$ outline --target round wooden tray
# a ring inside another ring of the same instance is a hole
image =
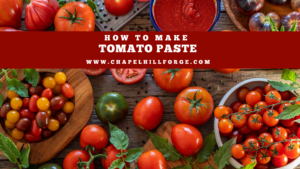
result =
[[[224,6],[226,10],[226,11],[233,22],[241,31],[249,31],[249,23],[250,17],[253,15],[246,15],[240,12],[235,3],[235,0],[223,0]],[[283,6],[279,6],[273,5],[269,3],[265,0],[264,5],[260,12],[264,13],[265,15],[270,12],[274,12],[279,15],[282,20],[282,17],[293,11],[293,10],[291,7],[290,2],[287,4]]]
[[[75,107],[74,111],[71,115],[66,124],[62,127],[50,138],[40,142],[36,143],[30,143],[31,151],[29,160],[31,164],[36,164],[43,163],[51,159],[73,140],[87,124],[92,116],[94,105],[94,99],[92,87],[90,82],[86,75],[79,69],[36,69],[40,73],[55,73],[61,71],[66,74],[68,83],[74,88],[75,94],[74,98],[75,102]],[[25,140],[18,141],[12,138],[8,132],[3,126],[3,121],[1,126],[0,124],[0,132],[4,134],[12,140],[16,145],[19,150],[27,148],[28,144]],[[1,78],[2,86],[0,91],[5,101],[7,98],[7,85],[4,77]],[[23,69],[17,70],[18,74],[18,80],[23,80]],[[13,77],[10,71],[8,76]]]

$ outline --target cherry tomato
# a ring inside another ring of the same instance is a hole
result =
[[[30,96],[31,95],[36,95],[34,94],[38,95],[41,95],[44,89],[42,86],[38,86],[34,87],[32,85],[29,89]]]
[[[256,131],[258,135],[259,133],[259,135],[265,132],[268,132],[269,131],[269,127],[265,125],[263,125],[260,129]]]
[[[233,122],[234,127],[240,128],[241,127],[245,126],[247,123],[247,119],[246,115],[240,113],[238,114],[232,115],[231,120],[232,124]]]
[[[27,118],[21,118],[16,124],[16,128],[20,131],[25,131],[23,132],[30,131],[31,127],[31,121]]]
[[[285,154],[288,158],[292,159],[296,159],[299,155],[300,153],[300,149],[298,144],[297,143],[293,143],[293,141],[291,145],[291,143],[287,143],[285,146]]]
[[[275,110],[269,110],[265,112],[263,116],[263,120],[266,125],[270,127],[272,127],[278,124],[279,123],[279,119],[275,119],[274,116],[275,118],[278,114],[279,113]]]
[[[271,167],[270,163],[266,164],[258,164],[260,163],[256,164],[255,168],[253,169],[271,169]]]
[[[10,123],[6,118],[5,122],[5,126],[7,129],[11,129],[11,130],[15,128],[16,128],[16,123]]]
[[[220,121],[219,119],[218,127],[220,131],[220,132],[224,133],[228,133],[232,132],[232,131],[234,127],[232,123],[228,121],[230,120],[227,119],[221,119]]]
[[[8,112],[12,110],[10,104],[8,103],[4,103],[6,104],[3,104],[0,110],[0,117],[5,118],[6,118]]]
[[[244,102],[246,101],[246,97],[247,95],[250,91],[250,89],[246,87],[240,87],[237,92],[237,96],[239,100],[239,101]]]
[[[127,69],[121,68],[123,69],[110,69],[112,74],[115,79],[121,83],[126,84],[134,84],[142,80],[146,73],[147,69]]]
[[[279,94],[281,95],[282,100],[290,100],[291,98],[291,93],[288,91],[280,92],[279,90]]]
[[[261,146],[267,146],[274,142],[273,136],[269,133],[265,132],[263,133],[261,133],[258,138],[259,144]],[[263,142],[265,143],[262,143]]]
[[[250,164],[255,163],[257,162],[254,154],[246,154],[242,159],[242,164],[245,166]]]
[[[14,139],[19,140],[21,140],[24,136],[24,132],[23,131],[19,131],[16,127],[14,130],[13,128],[11,135]]]
[[[284,148],[285,149],[283,144],[281,143],[276,143],[274,144],[269,147],[269,153],[270,153],[272,157],[282,157],[280,156],[284,155],[284,150],[285,152]]]
[[[299,139],[300,137],[300,126],[297,131],[297,134],[296,134]]]
[[[28,142],[30,143],[39,142],[42,140],[42,136],[35,136],[30,132],[26,132],[24,136],[24,139]]]
[[[53,134],[53,132],[48,129],[44,129],[42,132],[42,137],[46,139],[51,137]]]
[[[58,96],[54,97],[50,100],[50,106],[51,110],[57,111],[63,108],[63,107],[65,103],[64,99],[62,98],[64,97]]]
[[[216,107],[214,111],[214,115],[217,119],[226,118],[225,116],[230,114],[229,109],[225,106],[221,105],[221,106]]]
[[[220,73],[228,74],[236,72],[240,70],[241,69],[213,69],[216,71]]]
[[[267,93],[271,91],[278,91],[269,84],[267,84],[264,88],[265,93]]]
[[[20,119],[20,115],[18,111],[12,110],[8,112],[6,117],[9,122],[12,123],[17,123],[19,120]]]
[[[239,101],[236,101],[232,103],[230,107],[232,108],[234,112],[238,112],[239,110],[239,108],[243,103]]]
[[[108,135],[104,128],[98,125],[94,124],[93,124],[85,127],[81,133],[80,138],[80,145],[82,149],[88,145],[92,145],[99,154],[103,148],[105,148],[108,143],[108,139],[109,139]]]
[[[142,154],[139,158],[138,161],[138,168],[141,169],[167,169],[167,164],[165,159],[162,153],[156,150],[151,150],[147,152]]]
[[[229,115],[230,114],[234,113],[232,108],[231,107],[227,107],[229,111]]]
[[[27,109],[22,109],[19,111],[20,117],[21,118],[27,118],[31,121],[35,119],[36,114],[32,112],[31,112]]]
[[[159,98],[155,97],[147,97],[140,101],[136,106],[133,113],[133,120],[136,126],[143,130],[152,130],[157,127],[160,123],[163,117],[164,111],[163,105]]]
[[[23,101],[21,101],[23,100],[18,97],[15,97],[11,99],[10,104],[11,108],[15,110],[20,110],[18,109],[22,108]]]
[[[59,94],[63,95],[64,94],[61,94],[61,89],[61,85],[60,84],[56,84],[56,85],[52,90],[54,94],[59,95],[61,95]],[[66,96],[64,96],[64,97],[65,97]]]
[[[258,112],[262,117],[264,113],[264,112],[268,110],[268,109],[263,107],[268,106],[267,105],[266,102],[262,101],[257,102],[254,106],[254,110],[257,110],[262,109],[263,110],[258,111]],[[263,108],[265,109],[263,109],[261,108]]]
[[[246,96],[246,101],[248,105],[253,106],[260,101],[261,101],[261,97],[260,93],[259,93],[255,91],[250,91]]]
[[[46,77],[43,81],[43,84],[45,88],[49,88],[52,89],[56,86],[56,82],[54,78],[50,76]]]
[[[287,165],[288,161],[288,157],[284,154],[280,157],[276,158],[272,158],[272,164],[277,168],[283,167],[283,166]]]
[[[75,107],[74,103],[73,103],[69,101],[67,102],[65,102],[65,103],[62,109],[63,109],[64,112],[68,114],[72,113],[74,111],[74,107]]]
[[[258,150],[256,159],[258,163],[262,164],[266,164],[270,162],[271,160],[271,155],[267,149],[265,148],[260,149]]]
[[[245,140],[252,138],[253,139],[258,139],[258,135],[257,135],[256,131],[252,130],[250,133],[245,135]]]
[[[116,149],[112,144],[106,147],[107,154],[107,158],[103,158],[101,159],[101,163],[104,168],[105,169],[109,169],[110,165],[111,167],[112,162],[118,159],[121,159],[121,157],[117,157],[116,155],[120,153],[121,153],[121,151]],[[126,162],[126,165],[128,168],[130,164]],[[126,155],[123,155],[123,158],[126,158]],[[125,169],[125,165],[124,167],[121,169]],[[127,152],[127,150],[123,151],[126,152]]]
[[[134,1],[132,0],[104,0],[105,6],[108,12],[112,14],[112,15],[119,16],[125,15],[130,12],[133,7],[134,3]]]
[[[246,104],[242,104],[239,108],[239,111],[237,112],[246,113],[250,113],[248,112],[253,111],[253,109],[250,105]],[[251,114],[246,114],[246,117],[249,118]]]
[[[233,146],[232,145],[231,152],[232,156],[237,159],[241,159],[245,156],[246,152],[244,150],[242,145],[241,144],[237,144]]]
[[[54,77],[55,80],[57,84],[62,84],[66,82],[66,75],[62,72],[57,72]]]
[[[184,89],[189,86],[192,80],[193,76],[193,69],[153,69],[153,74],[155,81],[159,87],[168,92],[175,93],[182,91]]]
[[[230,136],[232,132],[228,133],[225,133],[219,132],[222,137],[229,137]]]
[[[86,162],[90,160],[90,156],[88,152],[81,150],[75,150],[71,152],[65,157],[65,158],[63,162],[63,168],[66,169],[76,169],[77,167],[77,163],[79,162],[79,158],[84,162]],[[90,169],[95,169],[95,166],[93,161],[90,166]],[[83,167],[86,168],[86,167],[87,166]]]
[[[265,97],[265,102],[266,100],[267,105],[270,105],[278,103],[282,100],[281,96],[278,91],[271,91],[267,93]]]
[[[22,106],[22,108],[28,108],[29,104],[29,102],[30,98],[23,98],[22,103],[23,101]]]
[[[43,91],[41,95],[41,97],[45,97],[46,98],[49,100],[51,100],[53,96],[53,92],[52,89],[48,88],[44,90]]]
[[[9,99],[13,99],[15,97],[19,97],[19,96],[17,93],[16,94],[14,90],[10,91],[9,89],[7,92],[7,96]]]
[[[287,140],[294,139],[298,139],[296,135],[294,134],[290,135],[287,137]],[[294,141],[291,143],[296,143],[299,147],[300,145],[300,141]],[[289,141],[285,142],[284,141],[284,146],[285,146],[289,143],[291,142]]]
[[[99,68],[101,69],[82,69],[82,70],[86,75],[90,75],[95,76],[99,75],[105,72],[107,69],[103,68],[104,69]]]
[[[208,91],[203,88],[199,87],[188,87],[179,93],[175,100],[174,111],[177,118],[180,122],[196,126],[199,126],[205,124],[210,118],[213,112],[214,106],[214,102],[212,97]],[[193,104],[191,104],[195,102],[200,102],[196,104],[198,105]]]
[[[251,128],[253,130],[259,130],[263,125],[263,118],[258,114],[252,114],[248,120],[248,124],[249,128]]]
[[[281,127],[275,127],[272,132],[272,135],[273,137],[276,142],[285,140],[287,137],[287,132],[285,128]]]
[[[44,111],[39,111],[36,115],[36,121],[39,127],[45,129],[43,128],[47,128],[49,124],[49,118],[48,113],[47,113]]]
[[[51,131],[57,131],[59,129],[60,125],[59,121],[55,119],[50,119],[49,122],[48,129]]]
[[[260,93],[262,101],[263,99],[264,101],[264,97],[263,96],[265,95],[264,88],[263,88],[259,86],[256,87],[252,89],[252,91],[256,91],[256,92]]]
[[[65,83],[61,85],[61,90],[63,95],[68,98],[72,98],[73,97],[75,93],[73,88],[70,84],[66,83]]]
[[[50,103],[48,99],[46,97],[43,97],[39,98],[37,102],[37,106],[39,109],[40,110],[45,111],[46,110],[50,107]]]
[[[31,131],[32,135],[36,136],[40,136],[42,133],[42,128],[39,127],[36,121],[37,120],[33,120],[31,126]]]
[[[297,134],[298,127],[295,123],[294,125],[288,128],[293,134]]]
[[[255,149],[259,148],[259,143],[257,139],[251,138],[249,138],[245,140],[244,145],[244,149],[245,149],[247,153],[252,153],[256,150]],[[250,146],[251,145],[253,146]]]
[[[65,125],[67,122],[68,118],[67,114],[62,111],[60,111],[55,114],[55,119],[58,120],[60,125]]]
[[[239,144],[243,142],[243,135],[238,132],[238,130],[234,130],[236,131],[231,132],[230,136],[227,138],[231,139],[236,137],[236,143]]]
[[[35,94],[36,95],[32,95],[29,101],[29,105],[28,108],[29,106],[29,111],[33,112],[37,112],[38,111],[37,102],[40,97],[39,96]]]

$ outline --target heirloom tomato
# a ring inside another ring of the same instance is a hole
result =
[[[256,1],[248,0],[235,0],[235,3],[238,9],[243,13],[247,15],[252,15],[252,14],[261,10],[264,4],[264,0],[254,0]]]
[[[22,118],[16,123],[16,127],[18,130],[26,132],[26,131],[30,131],[31,127],[31,121],[27,118]]]
[[[155,97],[147,97],[139,102],[136,106],[133,113],[133,120],[136,126],[144,130],[152,130],[157,127],[160,123],[163,117],[164,111],[163,105],[159,98]]]
[[[70,2],[58,10],[55,17],[54,23],[56,31],[94,31],[95,27],[95,17],[94,12],[91,8],[91,7],[81,2]]]
[[[141,169],[167,169],[167,166],[166,161],[162,153],[156,150],[152,150],[145,153],[144,153],[139,157],[138,162],[138,168]]]
[[[233,73],[238,71],[241,69],[213,69],[216,71],[220,73],[227,74]]]
[[[99,125],[93,124],[85,127],[81,133],[80,138],[80,145],[83,149],[84,148],[89,145],[93,146],[98,153],[100,153],[103,148],[105,148],[108,143],[108,139],[109,139],[108,135],[105,129]]]
[[[276,29],[279,29],[280,25],[280,16],[273,12],[271,12],[266,15],[260,12],[256,12],[258,13],[253,14],[250,19],[249,23],[249,27],[250,31],[271,31],[271,26],[269,17],[270,18],[272,18],[272,19],[275,24]]]
[[[71,152],[65,157],[65,158],[63,162],[63,168],[66,169],[77,169],[77,164],[81,158],[81,161],[86,162],[90,160],[90,156],[88,152],[81,150],[75,150]],[[93,161],[90,166],[90,169],[95,169],[95,166]],[[87,166],[83,167],[86,168],[86,167]]]
[[[142,80],[145,75],[147,70],[146,68],[140,69],[133,69],[121,68],[119,69],[110,69],[112,74],[115,79],[121,83],[126,84],[134,84]]]
[[[214,106],[214,102],[212,97],[208,91],[203,88],[199,87],[189,87],[180,92],[176,98],[174,106],[174,111],[177,118],[180,122],[196,126],[199,126],[204,124],[208,121],[211,116],[213,112]]]
[[[130,12],[133,7],[134,3],[134,0],[104,0],[105,8],[106,6],[107,11],[113,15],[119,16],[124,15],[125,15]]]
[[[82,70],[86,75],[90,75],[95,76],[99,75],[105,72],[107,69],[103,68],[104,69],[82,69]]]
[[[172,142],[175,148],[183,155],[188,156],[192,156],[199,152],[202,149],[203,145],[203,139],[201,134],[199,130],[193,126],[186,124],[178,124],[174,126],[171,132],[171,136]]]
[[[5,118],[6,118],[8,112],[12,110],[9,103],[4,103],[6,104],[3,104],[0,110],[0,117]]]
[[[2,27],[6,26],[18,29],[21,27],[21,23],[23,8],[23,1],[21,0],[0,0],[0,12],[1,10],[0,19],[0,27]]]
[[[190,85],[191,82],[193,77],[193,69],[153,69],[153,74],[155,81],[159,87],[168,92],[175,93],[179,92]]]
[[[30,132],[26,132],[24,136],[24,139],[28,142],[30,143],[39,142],[42,140],[42,136],[35,136]]]
[[[105,169],[109,169],[113,161],[118,160],[116,159],[121,159],[121,157],[117,157],[116,155],[121,153],[121,150],[117,150],[112,144],[107,147],[106,146],[107,157],[101,159],[101,163],[104,168]],[[129,167],[129,163],[126,162],[126,166]],[[124,158],[126,158],[126,155],[123,155]],[[125,152],[127,152],[127,150],[122,151]],[[125,166],[122,168],[125,169]]]

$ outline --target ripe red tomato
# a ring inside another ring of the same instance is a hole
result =
[[[237,159],[241,159],[245,156],[246,152],[244,150],[242,145],[241,144],[237,144],[233,146],[232,145],[231,152],[232,156]]]
[[[272,127],[278,124],[279,123],[279,119],[275,119],[274,117],[278,116],[278,112],[275,110],[269,110],[265,112],[263,116],[263,120],[266,125],[270,127]]]
[[[256,163],[257,162],[254,154],[251,154],[247,153],[242,159],[242,164],[245,166],[249,164]],[[256,160],[253,160],[254,159]]]
[[[291,98],[291,92],[287,91],[281,92],[279,91],[280,96],[281,94],[282,100],[290,100]]]
[[[240,113],[238,114],[232,115],[231,118],[231,122],[233,123],[234,127],[235,127],[239,128],[245,126],[247,123],[247,119],[246,115]]]
[[[298,144],[293,142],[292,141],[292,145],[291,143],[287,143],[285,146],[285,152],[286,156],[290,159],[295,159],[299,156],[300,152],[300,149]]]
[[[248,120],[248,125],[250,129],[255,130],[259,130],[263,125],[263,118],[258,114],[252,114]]]
[[[271,167],[270,163],[266,164],[258,164],[260,163],[256,164],[255,168],[253,169],[271,169]]]
[[[272,157],[282,157],[280,156],[284,155],[284,145],[281,143],[276,143],[272,145],[269,147],[269,153],[270,153]]]
[[[265,132],[263,133],[261,133],[258,138],[259,144],[261,146],[267,146],[274,142],[273,136],[269,133]],[[264,144],[261,144],[263,143],[259,140],[264,140]]]
[[[287,165],[288,161],[288,157],[284,154],[280,157],[276,158],[272,158],[272,164],[277,168],[283,167],[283,166]]]
[[[103,148],[105,148],[108,143],[108,139],[109,139],[108,135],[106,131],[103,127],[100,126],[95,124],[93,124],[86,126],[82,131],[80,137],[80,144],[81,148],[84,148],[89,145],[93,146],[98,153],[100,153]]]
[[[57,0],[31,0],[31,2],[26,6],[25,19],[25,24],[26,28],[30,31],[41,31],[45,30],[50,26],[53,24],[54,20],[56,14],[59,9],[59,4]]]
[[[48,88],[44,90],[43,91],[41,95],[41,97],[44,97],[48,99],[49,100],[51,100],[53,96],[53,91],[49,88]]]
[[[164,111],[163,105],[159,98],[155,97],[147,97],[140,101],[136,106],[133,113],[133,120],[136,126],[143,130],[152,130],[157,127],[160,123],[163,117]]]
[[[147,69],[132,69],[123,68],[119,69],[110,69],[112,74],[115,79],[121,83],[126,84],[133,84],[137,83],[142,80],[146,73]]]
[[[267,149],[265,148],[260,149],[258,150],[256,159],[258,163],[262,164],[266,164],[270,162],[271,160],[271,155]]]
[[[0,27],[0,32],[4,31],[5,32],[22,32],[22,30],[17,30],[13,28],[9,27]]]
[[[177,118],[180,122],[196,126],[199,126],[205,124],[210,118],[213,112],[214,106],[214,102],[212,97],[208,91],[203,88],[199,87],[189,87],[180,92],[176,98],[174,106],[174,111]],[[198,112],[197,110],[198,107]]]
[[[256,92],[260,93],[262,100],[264,100],[264,97],[263,96],[265,95],[264,88],[263,88],[259,86],[256,87],[252,89],[252,91],[256,91]]]
[[[250,129],[248,125],[243,126],[245,127],[238,128],[239,133],[244,134],[248,134],[253,130],[251,129]]]
[[[245,135],[245,140],[252,138],[253,139],[258,139],[258,135],[257,135],[256,131],[252,130],[250,133]]]
[[[253,138],[250,138],[246,139],[244,143],[244,147],[247,153],[253,153],[255,150],[256,149],[259,147],[259,143],[257,139]],[[251,145],[253,146],[250,146]]]
[[[107,158],[103,158],[101,159],[101,163],[104,168],[104,169],[108,169],[111,166],[112,162],[118,159],[121,159],[121,157],[117,157],[116,155],[120,153],[121,153],[121,151],[116,149],[112,144],[107,147],[106,148],[107,154]],[[126,162],[126,166],[129,167],[129,163]],[[126,155],[123,155],[124,158],[126,158]],[[123,151],[126,152],[127,152],[127,150]],[[125,166],[122,168],[125,169]]]
[[[239,111],[239,107],[244,104],[240,101],[236,101],[232,103],[230,107],[232,108],[234,112],[238,112]]]
[[[39,142],[42,140],[42,136],[35,136],[30,132],[26,132],[24,136],[24,139],[28,142],[30,143]]]
[[[231,114],[230,113],[229,109],[225,106],[221,106],[223,105],[216,107],[214,111],[214,116],[218,119],[225,118],[225,115]]]
[[[73,97],[75,93],[73,88],[70,84],[66,83],[65,83],[61,85],[61,90],[63,95],[68,98],[72,98]]]
[[[23,98],[22,103],[23,101],[22,106],[22,108],[26,108],[27,109],[29,105],[29,102],[30,98]]]
[[[192,156],[199,152],[202,148],[203,144],[203,139],[201,134],[199,130],[196,128],[190,125],[186,124],[178,124],[174,126],[172,130],[171,135],[172,142],[175,148],[183,155],[188,156]]]
[[[261,97],[260,93],[259,93],[255,91],[250,91],[246,96],[246,101],[248,105],[253,106],[260,101],[261,101]]]
[[[286,139],[288,134],[285,128],[281,127],[275,127],[272,132],[272,135],[274,139],[276,142],[285,140]]]
[[[239,144],[243,142],[243,137],[244,139],[243,135],[238,132],[238,130],[234,130],[236,131],[231,132],[230,137],[229,135],[228,139],[231,139],[236,137],[236,143]]]
[[[247,95],[250,91],[250,89],[246,87],[240,87],[237,92],[237,96],[239,100],[239,101],[244,102],[246,101],[246,97]]]
[[[228,74],[236,72],[240,70],[241,69],[213,69],[216,71],[220,73]]]
[[[246,104],[242,104],[239,108],[239,111],[237,112],[246,113],[250,113],[248,112],[253,111],[253,109],[250,105]],[[249,118],[251,114],[246,114],[246,117]]]
[[[278,91],[271,91],[267,93],[265,97],[265,102],[266,100],[267,105],[270,105],[278,103],[282,100],[281,96]],[[273,97],[275,98],[270,98],[270,96]]]
[[[267,108],[263,109],[261,108],[263,108],[268,105],[266,103],[265,101],[261,101],[257,102],[254,106],[254,110],[262,109],[263,110],[258,111],[258,112],[262,117],[264,113],[264,112],[268,110]]]
[[[83,72],[88,75],[96,76],[101,74],[105,72],[107,69],[103,68],[104,69],[82,69]]]
[[[27,118],[31,120],[31,121],[35,119],[36,114],[32,112],[31,112],[27,109],[22,109],[19,111],[20,117],[21,118]]]
[[[184,89],[189,86],[192,80],[193,76],[193,69],[153,69],[153,74],[155,81],[159,87],[168,92],[175,93],[182,91]]]
[[[94,31],[95,27],[95,15],[92,9],[87,5],[81,2],[70,2],[65,5],[61,8],[60,8],[56,14],[54,21],[55,29],[57,31]],[[63,17],[71,18],[69,19],[61,18]],[[79,22],[81,23],[79,25],[78,21]],[[76,8],[76,12],[75,14],[75,10]]]
[[[65,157],[65,158],[63,162],[63,168],[66,169],[76,169],[77,167],[77,163],[79,162],[79,158],[84,162],[86,162],[90,160],[90,156],[86,151],[80,150],[75,150],[71,152]],[[93,161],[90,166],[90,169],[95,169],[95,166]],[[86,167],[87,166],[83,167],[86,168]]]
[[[231,133],[234,127],[232,123],[227,119],[220,119],[218,123],[218,127],[220,131],[220,132],[225,133]]]
[[[0,18],[0,27],[4,27],[5,26],[14,28],[18,29],[21,27],[21,23],[23,8],[23,1],[21,0],[0,0],[0,9],[1,13]]]
[[[33,120],[31,126],[31,133],[32,135],[37,137],[41,135],[42,133],[42,128],[39,127],[36,121],[37,120]]]
[[[162,153],[156,150],[152,150],[142,154],[139,158],[138,163],[138,168],[141,169],[167,169],[167,166],[166,161]]]
[[[278,91],[269,84],[267,84],[264,88],[265,93],[267,93],[271,91]]]
[[[37,106],[37,101],[40,97],[39,96],[35,94],[36,95],[32,95],[29,101],[29,105],[28,108],[29,106],[29,111],[32,112],[37,112],[39,110]]]
[[[256,131],[258,135],[259,133],[259,135],[265,132],[268,132],[269,131],[269,127],[265,125],[263,125],[260,129]]]
[[[113,15],[118,16],[126,15],[126,14],[130,12],[133,7],[134,3],[134,1],[132,0],[104,0],[105,8],[106,6],[107,11]]]

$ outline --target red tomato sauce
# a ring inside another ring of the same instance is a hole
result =
[[[216,12],[216,6],[214,0],[156,0],[154,7],[154,17],[159,28],[164,31],[207,31],[212,25],[214,21]]]

